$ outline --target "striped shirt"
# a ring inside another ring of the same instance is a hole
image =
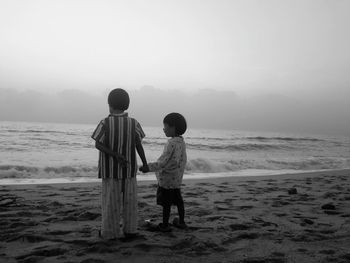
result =
[[[138,169],[136,157],[136,139],[142,140],[145,136],[141,126],[135,119],[128,117],[128,113],[123,113],[121,114],[111,114],[100,122],[91,136],[95,141],[99,142],[115,152],[125,157],[127,161],[127,165],[125,166],[120,165],[116,158],[100,151],[99,155],[98,172],[98,178],[111,178],[122,179],[136,177],[136,173]]]

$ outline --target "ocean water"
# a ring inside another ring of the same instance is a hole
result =
[[[320,170],[350,168],[350,137],[333,137],[317,135],[305,135],[263,132],[252,132],[233,130],[214,130],[194,129],[190,128],[184,136],[187,144],[188,162],[186,167],[185,178],[196,178],[226,176],[244,176],[291,173]],[[82,182],[97,181],[97,168],[98,152],[94,146],[94,142],[90,137],[96,125],[65,124],[13,122],[0,122],[0,184],[31,183]],[[167,139],[164,135],[161,127],[144,127],[146,137],[143,142],[148,161],[155,161],[162,151]],[[138,180],[145,180],[156,179],[153,173],[148,174],[138,174]]]

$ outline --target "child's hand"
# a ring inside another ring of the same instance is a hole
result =
[[[148,165],[144,165],[140,167],[139,170],[140,171],[144,173],[145,173],[149,172],[149,168]]]
[[[126,166],[128,162],[124,156],[117,154],[113,157],[117,158],[117,162],[121,164],[121,166],[125,167]]]

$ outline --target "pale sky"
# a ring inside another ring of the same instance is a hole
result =
[[[281,93],[300,92],[313,93],[315,89],[326,93],[343,92],[349,88],[350,80],[350,1],[344,0],[285,0],[228,1],[222,0],[146,0],[142,1],[42,0],[0,0],[0,88],[35,89],[43,90],[78,89],[89,91],[101,91],[115,87],[139,88],[144,85],[151,85],[160,89],[191,89],[210,88],[243,92],[277,91]]]
[[[130,92],[132,101],[130,111],[145,125],[161,125],[161,118],[170,111],[182,112],[188,119],[191,126],[198,127],[303,132],[350,135],[350,0],[227,0],[146,0],[142,1],[62,0],[0,0],[0,120],[76,122],[95,123],[107,113],[106,97],[110,89],[121,87]],[[142,89],[143,85],[155,88]],[[215,121],[208,122],[208,117]]]

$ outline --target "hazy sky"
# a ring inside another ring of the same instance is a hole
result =
[[[181,105],[173,103],[171,92],[175,92],[179,101],[185,96],[185,112],[197,126],[275,130],[319,131],[350,134],[350,14],[350,0],[241,0],[146,0],[142,1],[42,0],[0,0],[0,84],[1,120],[26,120],[17,109],[31,107],[27,120],[45,120],[48,116],[44,114],[53,107],[57,121],[75,121],[79,120],[93,122],[105,111],[105,96],[107,91],[117,87],[122,87],[132,92],[136,102],[135,114],[147,119],[146,124],[156,124],[158,119],[150,119],[143,113],[151,111],[149,101],[141,100],[140,93],[152,100],[146,93],[136,91],[146,84],[157,88],[154,97],[167,100],[150,105],[157,109],[159,117],[169,109],[181,111]],[[202,115],[217,111],[221,113],[216,124],[208,124]],[[16,95],[23,102],[22,108],[16,105]],[[216,93],[202,93],[201,89],[214,89]],[[99,106],[97,110],[86,108],[94,106],[94,99]],[[80,112],[69,117],[69,110]],[[84,112],[89,112],[90,116],[82,119]],[[180,93],[191,91],[191,95]],[[222,93],[218,91],[229,91],[233,93]],[[214,102],[209,101],[214,96]]]
[[[349,49],[350,45],[350,1],[344,0],[289,0],[258,0],[254,1],[216,0],[172,0],[116,1],[62,0],[58,1],[42,0],[0,0],[0,87],[34,88],[39,89],[59,89],[76,88],[88,90],[104,90],[116,85],[137,88],[148,84],[162,89],[177,88],[182,89],[211,88],[241,91],[276,90],[287,93],[291,89],[332,89],[349,85],[350,55]]]

